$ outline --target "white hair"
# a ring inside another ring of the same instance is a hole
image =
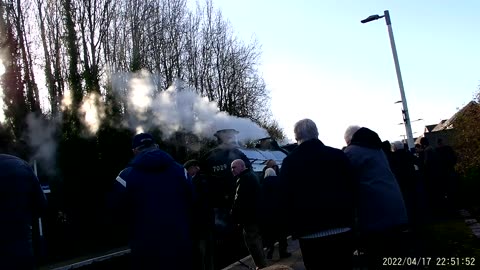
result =
[[[303,119],[299,121],[294,125],[294,132],[296,141],[297,140],[298,144],[300,144],[305,141],[312,139],[318,139],[318,134],[319,136],[318,130],[316,125],[312,120],[308,119]]]
[[[404,143],[400,141],[395,141],[392,143],[393,149],[394,151],[401,150],[405,149],[404,148]]]
[[[276,176],[276,173],[274,169],[272,168],[267,168],[265,171],[264,179],[265,178],[271,176]]]
[[[346,130],[344,135],[344,139],[347,145],[349,145],[350,144],[354,134],[358,131],[361,127],[357,125],[350,125]]]

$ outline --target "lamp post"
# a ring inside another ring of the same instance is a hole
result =
[[[401,73],[393,33],[389,11],[385,10],[383,16],[377,15],[372,15],[361,21],[362,23],[366,23],[386,17],[385,19],[389,35],[392,52],[394,60],[397,77],[398,82],[400,90],[402,105],[403,109],[402,110],[403,118],[405,126],[407,139],[407,143],[410,150],[414,150],[414,144],[412,131],[408,109]]]
[[[423,119],[419,118],[420,119],[412,120],[409,122],[411,123],[419,121],[423,121]],[[402,125],[406,124],[402,122],[397,125]]]

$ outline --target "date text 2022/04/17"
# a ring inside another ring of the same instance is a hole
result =
[[[477,266],[475,257],[383,257],[382,260],[382,265],[385,266]]]

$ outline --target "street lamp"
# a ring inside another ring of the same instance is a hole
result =
[[[390,15],[388,10],[385,10],[383,16],[377,15],[372,15],[361,21],[362,23],[366,23],[380,19],[385,17],[385,19],[389,35],[392,52],[394,60],[397,77],[398,82],[400,90],[402,106],[403,106],[402,113],[406,131],[407,141],[408,146],[410,150],[414,150],[414,143],[411,125],[409,115],[408,109],[407,102],[404,90],[403,82],[400,69],[394,38],[391,23]]]

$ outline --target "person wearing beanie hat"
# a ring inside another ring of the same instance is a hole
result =
[[[132,149],[135,155],[139,153],[148,148],[158,148],[158,144],[155,144],[154,139],[152,135],[148,133],[141,133],[136,135],[135,135],[132,141]]]
[[[194,250],[194,263],[197,268],[195,269],[204,270],[214,270],[214,258],[213,254],[214,246],[213,234],[215,221],[214,212],[210,202],[210,197],[208,183],[204,175],[200,174],[201,167],[198,160],[192,159],[184,163],[184,167],[188,174],[192,179],[196,195],[196,199],[194,209],[194,224],[193,228]]]
[[[385,154],[382,149],[382,142],[377,133],[365,127],[351,126],[346,129],[344,138],[347,146],[344,151],[352,166],[358,192],[357,199],[357,224],[361,242],[366,250],[368,268],[373,269],[381,265],[381,259],[390,256],[401,256],[405,249],[402,241],[405,236],[403,232],[407,228],[408,220],[404,199],[397,181]]]
[[[134,136],[132,140],[132,149],[134,157],[123,171],[117,176],[111,203],[117,206],[117,212],[123,212],[123,216],[129,221],[129,244],[131,251],[131,269],[174,269],[189,270],[193,268],[192,263],[193,254],[192,250],[193,242],[191,233],[192,229],[192,216],[194,195],[193,184],[185,169],[167,153],[159,149],[152,135],[147,133],[142,133]]]

